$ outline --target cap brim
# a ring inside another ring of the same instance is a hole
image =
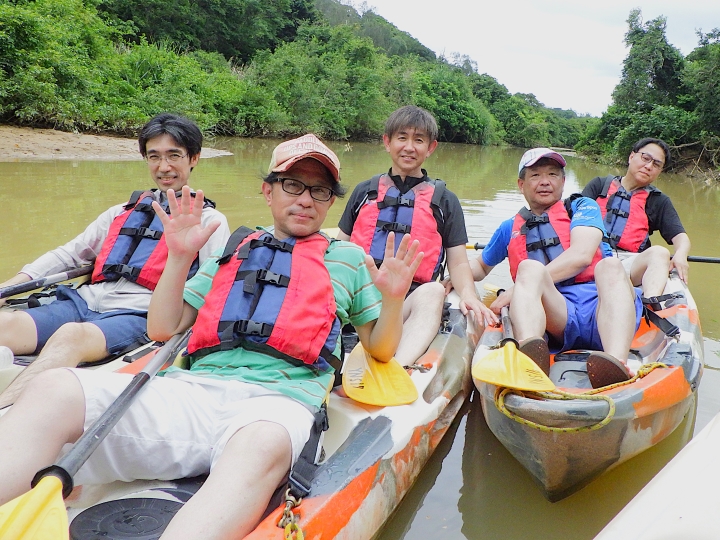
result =
[[[272,169],[271,171],[276,173],[285,172],[291,168],[296,163],[304,159],[309,158],[314,159],[324,165],[328,169],[337,184],[339,177],[339,171],[337,167],[329,157],[320,153],[312,152],[310,153],[302,154],[292,157],[277,167]]]
[[[547,158],[552,159],[558,163],[562,167],[566,167],[566,162],[564,158],[559,153],[555,152],[551,152],[538,156],[527,163],[522,167],[530,167],[537,163],[540,159]]]

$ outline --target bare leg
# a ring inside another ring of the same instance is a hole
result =
[[[642,285],[643,293],[646,298],[662,295],[667,282],[670,268],[670,254],[668,250],[661,246],[652,246],[647,250],[637,255],[634,259],[631,267],[630,276],[633,285],[638,286]]]
[[[14,380],[0,396],[0,408],[13,404],[29,381],[38,374],[48,369],[60,367],[75,367],[81,362],[90,362],[100,360],[108,355],[104,335],[98,327],[90,323],[67,323],[59,328],[48,341],[38,357]],[[30,317],[25,314],[33,325],[33,331],[36,335],[35,327]]]
[[[0,418],[0,466],[0,505],[30,490],[30,482],[37,471],[52,464],[56,459],[64,444],[75,441],[83,432],[85,409],[84,393],[78,379],[67,369],[44,373],[34,379],[28,386],[27,391],[20,396],[15,406]]]
[[[28,314],[23,311],[15,311],[13,312],[0,313],[0,344],[9,347],[15,355],[28,354],[34,352],[37,346],[37,332],[35,324],[33,320]]]
[[[273,493],[289,470],[291,457],[291,442],[287,431],[280,425],[270,422],[256,422],[241,429],[231,438],[203,487],[181,509],[171,522],[162,536],[163,540],[244,538],[254,528],[262,515]]]
[[[605,258],[596,265],[595,272],[595,279],[598,291],[599,301],[597,311],[598,331],[602,341],[604,351],[623,361],[627,361],[629,349],[635,330],[635,308],[634,304],[635,292],[620,261],[614,258]]]
[[[556,288],[544,265],[536,261],[530,260],[524,260],[519,264],[510,305],[510,315],[513,326],[515,339],[519,341],[532,337],[543,336],[546,330],[554,337],[561,339],[567,322],[567,309],[564,297]]]
[[[445,292],[443,285],[438,282],[430,282],[420,286],[405,300],[403,308],[403,319],[404,319],[402,336],[395,355],[396,360],[403,366],[413,365],[425,352],[437,333],[441,321]]]

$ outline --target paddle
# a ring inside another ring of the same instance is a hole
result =
[[[694,262],[713,263],[720,264],[720,258],[715,257],[695,256],[688,256],[687,258],[688,262]],[[479,250],[483,249],[487,246],[483,244],[475,243],[477,244],[466,244],[466,249],[471,250]]]
[[[90,274],[93,270],[93,266],[84,266],[79,268],[55,274],[27,282],[0,288],[0,299],[31,291],[45,286],[50,285],[85,275]]]
[[[491,351],[474,365],[472,369],[472,376],[476,379],[499,386],[531,391],[550,391],[555,389],[555,385],[531,358],[518,350],[518,342],[514,340],[508,307],[504,306],[501,311],[501,321],[503,332],[503,338],[500,343],[500,348]]]
[[[407,372],[394,358],[387,362],[381,362],[376,360],[358,343],[345,360],[342,382],[343,389],[348,397],[361,403],[379,406],[392,406],[413,403],[418,397],[418,390]]]
[[[38,472],[33,479],[31,491],[0,506],[0,538],[7,540],[50,539],[67,539],[69,534],[67,515],[63,499],[69,495],[73,487],[73,477],[127,410],[140,390],[160,369],[176,351],[186,335],[175,335],[163,346],[140,372],[136,374],[128,385],[118,397],[87,431],[76,442],[68,453],[53,465]]]

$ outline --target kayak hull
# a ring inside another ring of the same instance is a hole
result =
[[[689,292],[679,279],[671,278],[666,292],[683,293],[682,302],[657,313],[674,323],[681,331],[678,339],[669,338],[658,329],[643,322],[633,342],[634,355],[644,363],[661,362],[669,366],[656,369],[632,383],[601,392],[613,400],[615,408],[611,421],[597,429],[589,429],[603,421],[610,413],[609,402],[578,399],[559,401],[529,393],[513,392],[504,396],[504,405],[510,416],[502,412],[497,387],[478,380],[474,381],[480,395],[484,414],[491,431],[532,476],[548,500],[559,501],[585,486],[599,475],[653,446],[674,431],[694,404],[703,366],[703,345],[696,305]],[[556,356],[549,375],[561,390],[577,394],[591,390],[583,360],[587,352],[579,352],[568,361],[559,361],[561,355]],[[492,328],[484,333],[473,360],[473,364],[482,360],[501,339],[501,330]],[[562,387],[564,381],[572,381],[572,387]]]

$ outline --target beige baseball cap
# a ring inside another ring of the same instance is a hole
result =
[[[544,148],[534,148],[525,152],[520,160],[518,172],[521,172],[524,167],[531,167],[542,158],[546,157],[554,160],[562,167],[566,167],[566,162],[562,155],[548,148]]]
[[[274,172],[276,173],[285,172],[300,160],[307,158],[311,158],[316,160],[323,164],[330,172],[335,182],[338,182],[339,176],[340,163],[337,155],[313,134],[307,134],[297,138],[286,141],[280,144],[274,149],[269,166],[269,172]]]

